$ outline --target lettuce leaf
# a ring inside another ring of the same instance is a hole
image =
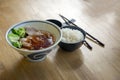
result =
[[[12,31],[12,33],[16,34],[21,37],[25,37],[26,33],[25,28],[23,27],[16,29],[13,28]]]
[[[20,38],[25,37],[26,33],[25,29],[26,28],[22,27],[17,29],[13,28],[11,33],[8,34],[8,37],[14,47],[21,48],[22,47],[22,43],[18,40],[20,40]]]
[[[21,48],[22,47],[22,43],[19,41],[15,41],[17,42],[12,42],[13,46],[18,47],[16,48]]]
[[[11,42],[15,42],[19,40],[21,38],[19,36],[13,33],[9,33],[11,34],[8,34],[8,37]]]

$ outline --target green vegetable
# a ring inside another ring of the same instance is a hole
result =
[[[10,30],[13,32],[11,33],[17,34],[17,29],[12,28],[14,29]]]
[[[19,41],[15,42],[12,42],[13,46],[18,47],[16,48],[21,48],[22,47],[22,43]]]
[[[8,37],[11,42],[15,42],[19,40],[21,38],[19,36],[13,33],[9,33],[11,34],[8,34]]]
[[[15,35],[16,34],[21,37],[25,37],[26,31],[25,33],[25,28],[23,27],[16,29],[13,28],[12,31]]]
[[[22,43],[18,40],[20,40],[20,38],[25,37],[26,34],[25,29],[23,26],[22,28],[18,28],[18,29],[13,28],[11,33],[8,34],[8,37],[12,44],[14,46],[18,48],[21,48],[22,47]]]

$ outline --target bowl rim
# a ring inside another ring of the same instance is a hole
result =
[[[61,28],[62,28],[62,24],[59,20],[55,19],[47,19],[46,21],[53,23],[57,25]]]
[[[57,44],[61,41],[62,37],[62,33],[60,28],[58,28],[60,27],[55,24],[47,21],[41,20],[29,20],[25,21],[19,22],[9,27],[7,31],[6,32],[5,37],[8,44],[13,48],[19,51],[28,52],[32,53],[41,52],[47,51],[53,48],[57,45],[59,45]],[[27,23],[31,23],[29,22],[43,22],[51,25],[56,28],[59,32],[60,34],[60,38],[57,40],[58,41],[49,47],[43,49],[37,50],[33,50],[21,49],[14,47],[11,43],[8,38],[8,35],[12,28],[13,28],[19,25]]]

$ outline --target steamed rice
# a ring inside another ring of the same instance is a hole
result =
[[[84,39],[84,36],[82,32],[78,30],[67,28],[63,28],[62,31],[63,36],[62,37],[62,42],[71,43],[73,43],[81,41]]]

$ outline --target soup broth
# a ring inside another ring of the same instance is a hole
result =
[[[49,32],[41,30],[34,30],[34,32],[30,32],[31,33],[33,34],[29,34],[29,30],[28,32],[27,30],[27,34],[26,38],[21,38],[20,41],[21,41],[23,45],[22,44],[22,48],[32,50],[37,50],[41,49],[46,48],[54,44],[55,40],[54,36]]]

